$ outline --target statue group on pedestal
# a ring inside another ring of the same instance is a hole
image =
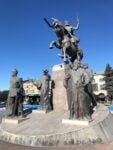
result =
[[[68,108],[70,113],[69,117],[70,119],[74,119],[91,120],[91,107],[97,106],[95,98],[93,94],[93,91],[91,83],[93,78],[93,76],[92,72],[88,69],[88,65],[86,64],[81,63],[81,61],[83,57],[83,53],[81,49],[79,48],[78,44],[80,41],[80,39],[74,35],[74,31],[79,29],[80,23],[78,17],[77,20],[77,25],[74,27],[70,25],[69,25],[68,21],[65,21],[63,25],[58,19],[52,18],[52,23],[48,23],[50,22],[45,18],[44,17],[45,22],[49,25],[48,26],[52,28],[56,34],[57,38],[57,41],[53,41],[49,44],[51,49],[55,47],[60,48],[62,53],[58,55],[64,60],[65,75],[64,82],[64,87],[66,88],[68,101]],[[17,77],[18,71],[14,69],[11,76],[9,93],[7,103],[7,116],[19,116],[20,112],[22,117],[23,115],[23,83],[22,78]],[[41,80],[37,80],[37,81],[32,83],[37,86],[37,88],[41,90],[40,100],[40,104],[43,110],[51,110],[53,109],[52,98],[52,81],[47,69],[43,71],[43,76]]]
[[[22,116],[23,118],[23,92],[24,94],[23,86],[23,82],[22,78],[20,78],[16,75],[18,75],[18,71],[19,70],[16,69],[12,70],[11,74],[10,85],[8,97],[7,101],[6,112],[6,116],[9,117],[15,117]]]
[[[52,41],[50,44],[50,48],[52,48],[57,47],[57,48],[62,50],[62,54],[59,55],[64,61],[65,72],[64,85],[66,89],[67,93],[68,104],[68,108],[70,113],[69,117],[70,119],[74,119],[91,120],[91,106],[92,108],[97,105],[96,102],[95,98],[93,94],[93,91],[91,83],[93,78],[93,76],[92,72],[88,69],[88,65],[86,64],[81,63],[81,61],[83,57],[83,52],[79,47],[78,45],[80,41],[80,39],[74,35],[74,31],[79,29],[80,23],[78,17],[77,20],[77,25],[74,27],[70,25],[69,25],[68,21],[65,21],[63,25],[58,19],[52,18],[52,23],[48,23],[50,22],[45,18],[44,19],[46,23],[47,23],[49,27],[53,28],[54,31],[57,37],[57,41]]]

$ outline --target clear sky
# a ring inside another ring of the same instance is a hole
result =
[[[63,62],[57,55],[60,51],[57,49],[49,50],[49,44],[51,41],[56,39],[55,33],[47,26],[43,19],[45,16],[48,20],[52,17],[59,19],[63,23],[65,19],[69,21],[71,25],[75,25],[77,14],[80,19],[80,29],[75,33],[80,39],[79,48],[83,49],[84,55],[83,63],[84,62],[88,63],[91,69],[95,72],[103,72],[107,63],[111,64],[113,67],[113,0],[0,0],[0,50],[1,54],[0,63],[0,90],[9,89],[9,83],[10,73],[13,68],[17,68],[19,71],[19,76],[23,77],[23,79],[34,78],[40,78],[43,69],[47,68],[51,71],[53,65],[58,64]]]

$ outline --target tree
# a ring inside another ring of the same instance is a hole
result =
[[[10,91],[6,90],[4,91],[0,91],[0,101],[1,101],[4,102],[2,101],[6,102],[7,101],[8,93]]]
[[[113,70],[111,66],[109,65],[111,64],[107,64],[105,70],[104,74],[105,76],[105,89],[106,89],[109,96],[113,98]]]

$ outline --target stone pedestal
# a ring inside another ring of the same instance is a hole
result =
[[[9,118],[3,118],[2,121],[2,123],[13,124],[18,124],[28,119],[29,118],[13,118],[15,119]]]
[[[59,111],[60,110],[66,110],[68,109],[67,102],[67,95],[66,90],[63,85],[64,75],[65,75],[64,70],[64,65],[62,64],[58,65],[54,65],[52,69],[52,80],[54,80],[55,86],[55,88],[53,90],[53,106],[54,108],[52,109],[57,110]]]
[[[51,111],[51,113],[47,113],[46,115],[36,114],[37,115],[30,114],[30,118],[24,122],[21,123],[17,125],[4,123],[0,124],[0,140],[11,143],[29,146],[39,147],[44,146],[48,147],[52,146],[56,147],[60,146],[62,147],[67,146],[66,150],[69,146],[72,146],[80,144],[92,144],[107,143],[111,141],[113,141],[113,115],[105,108],[100,107],[93,113],[92,118],[92,120],[87,127],[87,125],[71,125],[62,123],[62,118],[63,118],[67,119],[68,111],[63,110],[62,112],[60,111]]]
[[[89,121],[77,120],[72,120],[66,119],[62,119],[62,123],[65,124],[71,125],[82,126],[88,126],[89,125]]]

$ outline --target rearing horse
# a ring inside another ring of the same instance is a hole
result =
[[[64,62],[66,62],[70,60],[73,64],[75,60],[80,61],[83,57],[83,53],[81,49],[77,47],[79,46],[78,45],[72,42],[71,39],[72,38],[71,35],[65,28],[57,19],[53,19],[52,25],[50,25],[51,24],[47,21],[48,20],[44,18],[45,22],[50,26],[49,27],[53,28],[53,29],[56,34],[58,41],[52,41],[50,48],[58,47],[56,48],[61,49],[62,49],[62,54],[59,56],[64,59]]]

